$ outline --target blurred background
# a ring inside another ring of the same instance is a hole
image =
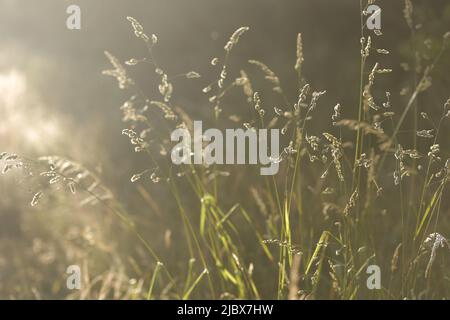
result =
[[[176,214],[170,214],[173,204],[164,201],[165,193],[152,185],[144,191],[130,181],[130,176],[146,166],[142,159],[133,155],[128,139],[120,133],[124,127],[119,107],[129,96],[128,92],[117,89],[115,80],[101,73],[111,67],[104,54],[106,49],[122,60],[141,57],[146,49],[134,36],[125,16],[133,16],[141,22],[148,33],[155,33],[159,39],[155,54],[168,73],[176,74],[195,70],[205,77],[176,86],[177,101],[194,119],[211,118],[211,108],[201,90],[213,77],[210,60],[221,53],[231,33],[242,25],[251,27],[233,53],[232,65],[250,70],[247,59],[261,60],[277,73],[289,96],[296,96],[295,63],[296,34],[302,32],[305,60],[303,70],[304,76],[315,90],[328,90],[321,103],[331,106],[339,102],[344,108],[345,117],[354,117],[357,111],[360,54],[359,1],[355,0],[244,0],[221,1],[215,0],[138,0],[120,1],[0,0],[0,152],[15,153],[30,159],[45,155],[59,155],[81,163],[100,176],[103,182],[143,227],[149,240],[155,247],[165,249],[164,258],[175,258],[184,252],[176,246],[178,236],[171,231],[177,225]],[[131,297],[138,291],[151,263],[133,238],[116,219],[97,206],[81,206],[77,200],[65,191],[48,198],[38,207],[31,207],[30,202],[39,183],[20,172],[11,172],[0,177],[0,298],[67,298],[71,293],[65,288],[66,268],[72,264],[84,265],[89,270],[83,280],[90,284],[99,276],[108,277],[120,288],[118,297]],[[392,97],[394,106],[405,105],[399,92],[410,84],[400,63],[412,63],[409,30],[403,18],[403,1],[376,1],[382,9],[382,46],[392,54],[382,59],[384,66],[393,69],[393,73],[381,84],[397,95]],[[450,27],[450,3],[444,0],[424,1],[414,1],[416,15],[421,22],[415,44],[431,57],[436,52],[443,35]],[[435,74],[432,91],[426,94],[428,112],[438,111],[448,97],[450,85],[450,58],[447,53]],[[158,82],[151,68],[130,68],[130,75],[139,81],[143,90],[151,96]],[[66,7],[76,3],[81,9],[81,30],[67,30],[66,25]],[[326,126],[320,119],[331,117],[332,111],[330,107],[318,117],[316,126]],[[233,199],[239,198],[239,189],[230,184],[228,196]],[[229,101],[229,108],[242,109],[243,99]],[[280,103],[274,98],[267,103]]]

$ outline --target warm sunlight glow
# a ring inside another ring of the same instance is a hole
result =
[[[54,119],[50,119],[45,108],[37,100],[27,86],[26,76],[22,73],[12,68],[11,70],[4,73],[0,73],[0,108],[2,119],[0,123],[0,137],[3,142],[4,147],[7,147],[8,143],[24,143],[28,147],[41,150],[54,141],[59,132],[57,123]]]
[[[12,70],[6,73],[0,74],[0,99],[2,106],[8,109],[12,107],[16,102],[19,97],[25,92],[26,86],[26,81],[24,76],[15,70]]]

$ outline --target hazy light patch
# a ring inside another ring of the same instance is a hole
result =
[[[4,108],[9,109],[14,105],[21,95],[23,95],[26,89],[26,80],[24,76],[15,70],[12,70],[4,74],[0,74],[0,99]]]
[[[23,133],[25,133],[25,137],[27,140],[28,141],[33,143],[39,141],[40,137],[39,133],[34,129],[33,128],[29,128]]]
[[[44,151],[53,145],[60,132],[58,124],[54,116],[50,117],[45,107],[34,94],[27,84],[27,79],[24,74],[14,69],[0,74],[0,112],[3,116],[0,120],[0,139],[3,148],[11,149],[15,152],[35,150]]]

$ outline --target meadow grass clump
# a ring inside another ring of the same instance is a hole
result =
[[[145,229],[136,222],[126,208],[93,172],[74,162],[58,157],[39,158],[47,168],[39,175],[45,179],[30,201],[35,207],[57,183],[74,194],[85,193],[84,203],[99,203],[126,225],[153,261],[140,267],[152,271],[139,281],[140,293],[133,298],[286,299],[447,299],[450,293],[449,226],[447,202],[450,161],[445,133],[450,114],[450,100],[442,101],[440,115],[425,112],[423,106],[428,103],[422,95],[431,90],[433,73],[448,50],[450,35],[444,34],[434,57],[425,59],[415,46],[415,65],[411,67],[412,85],[406,97],[394,100],[395,93],[383,86],[395,67],[387,64],[391,49],[383,47],[383,34],[366,29],[363,21],[368,3],[361,2],[359,81],[352,89],[358,94],[357,117],[351,118],[353,106],[346,106],[339,101],[327,106],[321,101],[333,92],[314,87],[303,74],[303,64],[309,62],[304,50],[302,34],[298,34],[292,67],[297,79],[282,79],[264,62],[251,59],[234,74],[231,66],[232,56],[250,28],[245,26],[237,29],[225,43],[221,57],[212,57],[213,75],[202,76],[194,70],[171,76],[157,60],[158,36],[146,33],[144,25],[132,17],[127,17],[135,36],[145,45],[146,57],[138,59],[134,58],[123,61],[106,50],[105,55],[114,68],[103,72],[117,79],[119,87],[131,95],[120,108],[124,125],[122,133],[129,141],[136,155],[145,159],[146,167],[130,170],[130,178],[140,195],[146,199],[150,210],[169,214],[175,211],[176,220],[165,240],[178,249],[176,259],[148,241]],[[187,164],[176,166],[170,161],[170,133],[177,128],[185,128],[193,134],[193,118],[178,100],[176,82],[183,81],[198,81],[198,87],[211,111],[208,121],[222,126],[231,125],[246,129],[280,129],[282,146],[279,158],[271,159],[282,166],[277,176],[259,176],[253,167],[237,168]],[[132,75],[136,68],[147,68],[159,81],[150,95]],[[381,269],[381,288],[372,290],[366,285],[368,268],[373,264]],[[3,153],[0,157],[4,175],[21,163],[34,164]],[[415,38],[414,10],[411,1],[405,1],[404,20]],[[242,96],[242,108],[236,114],[227,99],[231,93]],[[163,189],[170,197],[171,206],[150,196],[155,188]],[[318,121],[328,124],[325,131],[314,125],[319,110],[327,110],[329,117]],[[293,96],[282,85],[290,80],[296,83],[296,92]],[[282,102],[274,107],[266,102],[269,95],[276,95]],[[108,288],[115,275],[98,279]],[[236,188],[246,194],[235,199],[230,196]],[[173,244],[170,234],[177,234]],[[99,296],[106,297],[105,288]]]
[[[418,71],[416,84],[407,104],[399,116],[391,103],[391,91],[377,87],[377,78],[389,76],[393,69],[383,66],[382,57],[390,54],[387,49],[377,47],[381,33],[370,34],[361,25],[360,101],[357,121],[344,118],[346,108],[337,103],[333,109],[329,132],[318,133],[308,126],[316,108],[320,108],[320,98],[326,91],[314,91],[302,75],[302,65],[305,60],[301,33],[297,38],[296,60],[294,66],[298,79],[298,96],[293,102],[284,91],[279,77],[263,62],[250,59],[249,63],[259,68],[273,93],[282,96],[284,107],[268,108],[248,76],[248,71],[242,69],[235,80],[230,80],[228,61],[232,50],[248,27],[241,27],[235,31],[226,45],[223,59],[213,58],[211,65],[221,65],[218,79],[208,84],[203,90],[212,106],[216,122],[223,118],[224,109],[222,105],[227,93],[234,87],[241,87],[247,101],[254,109],[254,118],[245,120],[239,115],[228,115],[246,128],[267,128],[280,127],[286,144],[279,158],[272,160],[284,163],[284,172],[274,178],[260,178],[259,187],[250,187],[258,209],[264,214],[266,227],[257,229],[254,214],[249,214],[244,204],[237,203],[227,212],[221,208],[217,177],[205,179],[204,174],[215,172],[218,168],[189,167],[184,172],[200,202],[199,217],[187,212],[174,185],[170,188],[179,204],[192,258],[200,256],[205,268],[213,262],[215,268],[209,274],[209,281],[215,278],[220,279],[221,291],[232,292],[234,296],[242,298],[260,298],[260,293],[251,272],[254,262],[245,267],[245,249],[239,241],[241,231],[233,221],[240,213],[252,227],[267,260],[257,264],[272,264],[278,271],[277,298],[294,297],[293,286],[302,298],[416,298],[420,296],[435,297],[435,291],[426,288],[432,277],[428,271],[419,275],[419,262],[426,243],[431,243],[435,237],[442,197],[448,178],[448,163],[441,159],[437,139],[440,128],[447,115],[446,105],[436,126],[426,113],[420,114],[433,125],[432,129],[422,129],[416,126],[413,144],[406,148],[402,145],[411,143],[399,141],[398,135],[412,106],[416,106],[418,95],[431,87],[431,72],[445,51],[447,44],[444,36],[441,49],[431,64]],[[400,231],[401,237],[395,243],[380,238],[386,230],[371,230],[371,225],[379,214],[378,203],[382,203],[385,190],[399,194],[400,201],[389,203],[391,219]],[[366,268],[371,264],[381,265],[386,275],[391,271],[389,284],[374,293],[366,290],[364,281]],[[308,177],[318,171],[319,183],[313,193],[317,195],[316,200],[305,199],[305,192],[309,187]],[[411,1],[406,1],[404,12],[406,23],[413,30],[413,11]],[[434,139],[428,152],[418,150],[417,137]],[[407,185],[421,181],[420,202],[414,193],[406,194]],[[168,110],[175,110],[162,87],[168,86],[164,79],[159,86]],[[343,139],[345,128],[357,132],[354,143]],[[312,213],[323,211],[326,221],[320,228]],[[189,128],[191,122],[184,113],[181,121],[177,125]],[[446,247],[444,238],[441,234],[432,247]],[[393,169],[392,179],[386,182],[384,171]],[[214,281],[209,283],[212,297],[216,297]],[[425,165],[427,169],[423,178],[417,169]],[[434,261],[435,254],[431,251],[428,266]],[[169,174],[165,177],[170,186],[172,178]],[[385,90],[384,102],[378,93]],[[197,218],[199,235],[194,232]],[[354,160],[349,159],[353,148]],[[290,276],[297,284],[291,284]],[[362,6],[361,15],[366,11]],[[149,59],[155,60],[151,53]]]

